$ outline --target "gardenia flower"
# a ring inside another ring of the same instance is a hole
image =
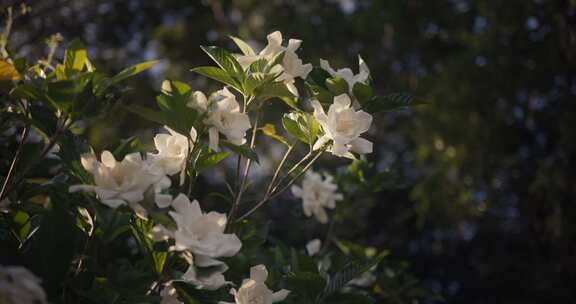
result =
[[[169,284],[164,287],[160,293],[161,299],[161,300],[160,304],[184,304],[178,298],[177,290],[175,288],[172,284]]]
[[[332,176],[328,176],[323,180],[321,175],[310,170],[306,172],[304,179],[301,187],[295,185],[290,188],[294,196],[302,199],[304,214],[308,217],[314,215],[319,222],[324,224],[328,222],[328,217],[324,208],[335,209],[335,202],[343,199],[342,194],[336,193],[337,185],[333,183],[333,179]]]
[[[227,219],[225,214],[215,212],[203,213],[197,200],[191,201],[183,194],[179,194],[172,203],[172,207],[176,210],[168,212],[177,224],[177,229],[174,233],[175,245],[175,250],[189,250],[196,255],[201,255],[214,258],[217,257],[229,257],[235,255],[240,249],[242,245],[238,237],[234,234],[224,234]]]
[[[294,85],[294,79],[299,77],[305,79],[312,69],[312,64],[303,64],[303,62],[296,53],[296,51],[302,43],[302,40],[296,39],[289,39],[287,47],[282,46],[283,39],[281,31],[275,31],[267,36],[268,44],[259,54],[255,55],[246,54],[237,56],[237,60],[245,70],[255,61],[262,59],[265,59],[270,62],[275,56],[284,51],[284,55],[282,63],[271,70],[271,72],[279,73],[282,72],[278,79],[286,84],[288,88],[295,96],[299,96],[297,89]]]
[[[328,72],[332,77],[339,77],[343,79],[347,82],[349,89],[350,94],[352,94],[354,85],[357,83],[367,84],[370,77],[370,71],[368,67],[361,57],[359,57],[359,73],[355,74],[350,68],[345,68],[334,70],[330,65],[328,61],[320,59],[320,64],[321,68]]]
[[[372,116],[364,111],[356,111],[352,108],[350,98],[346,93],[338,96],[334,97],[334,103],[330,106],[327,115],[324,111],[320,103],[316,100],[311,101],[314,109],[314,115],[322,128],[323,134],[317,141],[313,147],[315,150],[320,148],[329,141],[333,141],[330,150],[335,156],[346,156],[350,150],[362,154],[371,153],[373,149],[372,142],[360,137],[361,134],[369,130],[372,122]]]
[[[320,251],[322,243],[319,239],[314,239],[309,242],[308,242],[306,246],[306,250],[309,256],[313,256],[317,254]]]
[[[45,293],[41,286],[41,280],[28,270],[26,268],[18,266],[0,266],[0,303],[5,304],[40,304],[47,303],[47,298]]]
[[[228,270],[228,266],[224,262],[201,255],[194,255],[192,263],[184,274],[182,278],[183,281],[194,285],[199,289],[216,290],[228,283],[223,274]],[[198,269],[202,267],[206,269]]]
[[[95,192],[102,203],[112,208],[116,208],[120,206],[128,204],[138,215],[145,218],[147,214],[145,209],[137,203],[144,199],[144,194],[152,185],[157,191],[169,187],[170,182],[163,172],[156,170],[147,162],[142,159],[139,153],[133,153],[126,155],[122,161],[118,162],[108,150],[101,153],[101,161],[98,161],[93,154],[85,154],[81,156],[81,162],[84,168],[94,176],[94,185],[75,185],[70,187],[70,192],[83,191]]]
[[[172,175],[182,171],[185,167],[185,163],[190,149],[188,137],[185,136],[165,126],[164,128],[168,130],[169,134],[158,134],[154,137],[154,141],[157,152],[156,154],[150,153],[148,154],[148,158],[161,168],[163,169],[165,174]],[[193,127],[190,131],[190,137],[193,143],[196,140],[197,134],[196,130]]]
[[[289,295],[290,291],[283,289],[277,292],[273,292],[266,286],[265,282],[268,276],[267,268],[263,265],[260,265],[250,268],[250,279],[245,280],[237,292],[233,287],[230,292],[234,296],[236,304],[269,304],[282,301]],[[227,302],[220,302],[220,304],[234,304]]]
[[[203,122],[209,126],[209,145],[212,150],[218,151],[219,133],[225,135],[228,141],[235,145],[243,145],[246,141],[245,136],[246,132],[251,126],[248,114],[240,112],[240,108],[235,96],[226,87],[221,90],[214,92],[208,100],[203,93],[199,91],[194,92],[188,106],[198,109],[201,112],[207,114]]]

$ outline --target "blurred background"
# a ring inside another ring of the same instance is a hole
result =
[[[317,65],[319,58],[329,59],[333,66],[357,68],[357,53],[369,64],[377,93],[410,92],[429,100],[431,105],[376,116],[369,138],[378,144],[368,160],[380,179],[371,182],[374,187],[349,203],[351,217],[342,216],[334,232],[364,244],[391,251],[390,260],[398,262],[387,275],[399,278],[381,284],[381,303],[434,303],[441,299],[447,303],[576,303],[576,49],[576,1],[572,0],[306,0],[151,1],[137,0],[46,0],[26,2],[33,11],[15,20],[10,45],[13,51],[32,60],[46,56],[45,38],[60,32],[65,42],[78,37],[88,46],[89,54],[98,69],[112,73],[137,62],[159,58],[163,61],[151,71],[130,81],[131,89],[122,102],[152,104],[163,79],[177,79],[190,83],[194,89],[208,91],[216,89],[215,83],[188,71],[192,67],[211,64],[198,45],[220,45],[236,50],[226,35],[236,35],[261,48],[268,33],[279,29],[285,37],[303,39],[300,58]],[[116,112],[88,128],[91,144],[102,147],[138,132],[150,140],[150,124],[126,112]],[[279,224],[271,228],[275,236],[290,239],[297,233],[323,234],[306,225],[296,231]],[[327,157],[321,163],[333,173],[344,172],[348,162]],[[285,208],[277,206],[269,211],[283,224],[301,219],[296,215],[284,216]],[[2,9],[22,2],[3,0]],[[278,111],[287,109],[278,103]]]

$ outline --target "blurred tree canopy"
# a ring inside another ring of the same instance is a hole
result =
[[[99,67],[110,70],[144,60],[161,59],[161,64],[145,77],[132,80],[128,103],[151,103],[162,78],[177,79],[191,83],[194,89],[208,89],[211,84],[188,69],[209,63],[197,45],[223,45],[234,48],[226,35],[235,35],[256,43],[265,41],[266,34],[275,30],[304,41],[301,58],[318,57],[328,59],[337,67],[355,66],[355,54],[360,53],[369,65],[379,93],[409,91],[430,100],[430,105],[377,117],[370,136],[380,144],[369,158],[374,172],[386,173],[373,190],[371,203],[358,199],[350,212],[360,212],[367,220],[363,223],[351,223],[335,227],[337,233],[346,234],[372,246],[390,248],[393,258],[411,263],[410,272],[449,303],[509,303],[576,302],[576,223],[576,122],[572,116],[576,111],[576,0],[406,0],[269,0],[188,1],[180,0],[149,1],[137,0],[43,0],[27,2],[33,11],[15,20],[10,40],[11,50],[22,56],[38,59],[48,52],[38,42],[60,32],[67,42],[78,36],[89,48],[89,53]],[[119,112],[113,117],[106,117],[92,127],[91,138],[94,144],[103,146],[142,128],[147,123],[126,112]],[[384,302],[401,303],[401,296],[382,291]],[[275,227],[278,236],[302,232]],[[2,8],[19,5],[22,1],[2,1]]]

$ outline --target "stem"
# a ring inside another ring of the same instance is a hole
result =
[[[291,145],[285,153],[283,157],[275,171],[272,179],[269,184],[267,189],[265,193],[265,196],[269,194],[273,189],[273,186],[285,162],[290,154],[293,150],[295,145],[295,143]]]
[[[64,131],[68,129],[72,122],[66,123],[66,116],[64,116],[63,122],[61,126],[57,129],[54,135],[49,139],[48,143],[43,150],[39,156],[36,160],[37,161],[41,160],[47,155],[57,142],[59,137],[61,136]],[[7,186],[5,191],[0,196],[0,198],[7,195],[16,188],[17,185],[21,183],[24,179],[28,171],[34,166],[35,162],[31,161],[21,172],[19,178],[9,187]]]
[[[14,170],[20,158],[20,156],[22,152],[25,141],[27,139],[29,132],[29,124],[24,127],[23,133],[22,131],[21,139],[16,152],[11,163],[9,170],[6,176],[0,192],[0,201],[4,200],[4,196],[8,194],[8,185],[14,173]]]
[[[273,187],[272,192],[276,191],[278,186],[292,173],[302,164],[307,160],[308,160],[311,155],[312,157],[312,152],[310,151],[297,163],[283,176],[275,187]]]
[[[282,193],[286,190],[305,172],[309,169],[312,165],[323,153],[325,149],[321,149],[307,165],[292,179],[284,187],[279,190],[273,190],[270,192],[265,194],[264,198],[259,202],[252,208],[247,212],[241,216],[236,220],[237,222],[242,220],[248,217],[263,205],[270,200],[276,197]],[[282,181],[281,181],[273,188],[276,189],[280,185]]]
[[[330,242],[332,238],[332,236],[334,229],[335,219],[334,215],[333,215],[330,220],[330,221],[322,246],[321,251],[323,251],[327,249]]]
[[[246,182],[252,162],[252,159],[247,159],[245,165],[243,174],[240,182],[238,191],[230,211],[228,217],[229,220],[232,220],[244,193],[246,189]],[[252,130],[252,134],[250,144],[250,148],[253,149],[255,145],[256,134],[257,134],[260,115],[259,111],[256,116],[255,122]],[[239,158],[238,167],[239,169],[240,165],[241,158]]]

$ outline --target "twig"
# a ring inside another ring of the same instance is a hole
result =
[[[248,217],[263,205],[270,200],[276,197],[282,193],[286,190],[305,172],[309,169],[312,165],[323,153],[325,149],[322,149],[312,159],[293,179],[288,182],[289,183],[279,190],[274,190],[270,193],[267,193],[263,199],[257,204],[247,212],[241,216],[236,220],[237,222],[242,220]],[[273,188],[278,188],[279,184]]]
[[[0,192],[0,201],[4,200],[4,196],[8,194],[8,187],[10,180],[14,174],[14,170],[22,152],[24,144],[28,136],[29,132],[29,126],[30,125],[26,124],[23,130],[21,137],[21,139],[16,152],[13,158],[8,172],[5,178],[2,188]]]
[[[66,129],[71,125],[72,121],[66,123],[66,116],[63,117],[63,122],[61,127],[57,129],[53,136],[50,138],[48,143],[43,150],[39,156],[36,161],[42,160],[52,149],[57,142],[59,138]],[[16,188],[17,185],[21,183],[24,179],[28,171],[35,165],[35,161],[31,161],[21,172],[19,178],[9,187],[7,186],[4,194],[2,195],[7,195]]]
[[[228,216],[228,220],[231,221],[237,209],[240,202],[245,191],[247,177],[252,163],[252,159],[248,158],[245,165],[244,170],[239,187],[238,192],[236,196]],[[256,133],[257,135],[260,113],[259,111],[256,116],[255,122],[252,131],[252,135],[250,143],[250,148],[253,149],[255,145]]]

